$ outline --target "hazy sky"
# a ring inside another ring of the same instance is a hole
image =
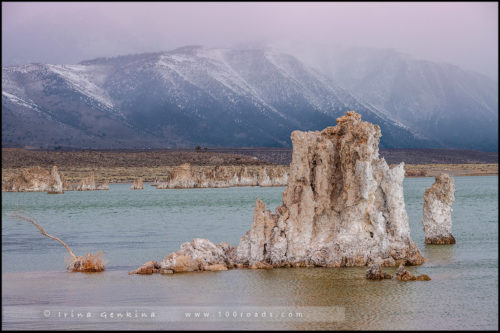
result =
[[[410,54],[417,58],[452,63],[496,78],[498,69],[498,4],[494,2],[396,3],[171,3],[49,3],[16,3],[2,2],[2,56],[3,66],[33,62],[58,63],[73,63],[97,57],[166,50],[186,45],[198,44],[210,47],[233,47],[247,44],[272,43],[286,43],[299,46],[308,45],[318,45],[324,48],[330,45],[359,46],[391,48]]]

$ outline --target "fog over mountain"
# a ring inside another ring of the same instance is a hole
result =
[[[90,148],[175,148],[201,146],[290,146],[290,132],[296,129],[317,130],[335,124],[335,119],[349,110],[356,110],[364,119],[381,125],[383,147],[443,147],[497,150],[498,98],[493,92],[494,83],[452,66],[401,58],[398,53],[361,52],[357,58],[352,53],[337,59],[339,67],[321,71],[311,68],[292,55],[268,49],[225,49],[187,46],[172,51],[140,54],[84,61],[77,65],[34,64],[2,68],[2,140],[4,145],[16,146]],[[471,113],[476,118],[476,125],[471,123]]]
[[[423,136],[434,139],[444,147],[496,150],[498,146],[498,82],[490,77],[446,63],[440,63],[419,59],[392,49],[383,49],[360,47],[340,48],[331,48],[320,54],[299,54],[302,58],[359,99],[371,105],[392,119],[405,125]]]

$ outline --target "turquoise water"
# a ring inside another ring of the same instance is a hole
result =
[[[302,329],[496,329],[498,325],[498,176],[455,177],[456,195],[452,216],[456,245],[425,246],[421,222],[424,190],[432,184],[434,178],[410,178],[405,180],[405,201],[410,220],[412,237],[428,260],[424,265],[408,269],[415,274],[428,274],[433,279],[427,282],[369,281],[364,278],[365,268],[328,268],[257,270],[232,270],[225,272],[211,272],[145,276],[129,276],[127,272],[152,259],[160,260],[170,252],[178,250],[181,244],[196,237],[207,238],[214,242],[228,241],[234,246],[250,227],[256,198],[262,198],[270,210],[281,204],[282,188],[241,187],[216,189],[159,190],[145,183],[145,191],[132,191],[129,184],[111,185],[110,191],[68,192],[62,195],[48,195],[44,193],[2,193],[2,299],[4,314],[3,328],[18,329],[49,329],[53,328],[112,329],[245,329],[249,328]],[[132,308],[153,306],[172,309],[189,306],[240,310],[250,306],[266,309],[281,306],[304,306],[341,307],[345,313],[345,319],[328,322],[296,322],[283,320],[279,322],[251,322],[240,320],[219,320],[214,322],[159,320],[142,321],[118,320],[93,321],[47,318],[40,315],[45,308],[72,309],[78,311],[86,307],[103,307],[109,311],[121,306]],[[66,250],[58,243],[41,235],[32,224],[7,218],[6,213],[19,209],[31,213],[48,233],[62,238],[79,255],[103,249],[107,271],[95,274],[65,273]],[[393,273],[394,268],[386,268],[386,272]]]

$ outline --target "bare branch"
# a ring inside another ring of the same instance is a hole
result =
[[[63,245],[68,251],[74,260],[76,257],[75,255],[69,246],[67,244],[57,237],[47,234],[43,228],[38,224],[34,218],[28,217],[25,216],[20,213],[15,213],[17,214],[10,214],[9,217],[26,221],[31,223],[36,227],[37,227],[41,234],[53,239],[54,239]]]

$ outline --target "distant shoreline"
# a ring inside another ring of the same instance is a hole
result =
[[[60,151],[29,150],[18,148],[2,148],[2,182],[8,180],[22,168],[37,166],[48,169],[56,165],[69,182],[78,182],[89,175],[92,170],[98,182],[107,180],[111,183],[131,183],[140,176],[146,182],[152,182],[156,179],[160,179],[168,175],[175,166],[185,163],[189,163],[195,168],[218,165],[225,166],[246,166],[252,169],[267,165],[282,165],[287,167],[291,160],[291,149],[283,148],[232,148],[194,149],[174,150],[170,149],[145,151],[102,150]],[[379,151],[390,165],[400,164],[401,160],[405,162],[406,177],[432,177],[442,172],[448,173],[453,176],[498,175],[498,152],[483,152],[466,150],[424,149],[394,149]]]
[[[172,166],[148,167],[66,167],[58,165],[59,171],[63,173],[67,181],[74,183],[78,182],[88,176],[90,172],[94,172],[96,182],[108,181],[113,184],[120,183],[133,183],[134,179],[141,178],[146,183],[152,182],[156,180],[164,180],[174,167]],[[410,178],[421,177],[433,177],[442,172],[447,173],[454,177],[459,176],[479,176],[498,175],[498,163],[482,164],[405,164],[406,177]],[[4,182],[20,172],[21,168],[2,168],[2,182]],[[257,169],[265,164],[257,166],[248,166],[249,170]],[[208,166],[193,166],[194,169],[203,168]]]
[[[405,177],[415,178],[416,177],[432,177],[436,176],[440,173],[446,173],[452,176],[481,176],[498,175],[498,163],[479,163],[475,164],[405,164],[406,173]]]

